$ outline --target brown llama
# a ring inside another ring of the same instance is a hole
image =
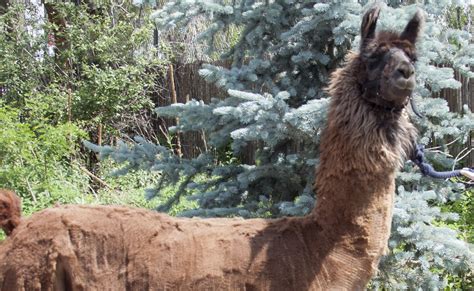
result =
[[[13,192],[5,189],[0,189],[0,227],[8,237],[14,229],[19,225],[21,218],[21,201],[17,195]]]
[[[150,211],[123,207],[99,206],[63,206],[44,210],[24,219],[0,247],[0,285],[3,290],[329,290],[362,290],[373,275],[380,258],[385,252],[391,224],[395,174],[403,159],[410,151],[416,132],[408,119],[405,107],[414,87],[415,42],[418,36],[422,19],[421,13],[417,12],[401,34],[390,32],[374,33],[380,8],[373,8],[365,14],[362,24],[360,54],[350,53],[346,65],[334,73],[329,88],[331,101],[327,127],[322,135],[321,156],[316,185],[318,202],[312,213],[306,217],[274,219],[197,219],[175,218]]]

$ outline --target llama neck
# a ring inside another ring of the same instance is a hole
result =
[[[395,187],[395,169],[380,165],[379,169],[370,173],[356,168],[344,169],[346,161],[349,165],[351,163],[335,153],[335,163],[320,165],[316,184],[317,194],[317,205],[313,211],[313,215],[325,232],[327,236],[336,241],[343,241],[350,244],[361,239],[365,242],[368,248],[372,247],[378,250],[384,247],[390,234],[390,228]]]
[[[413,139],[411,126],[402,114],[382,119],[373,112],[373,108],[360,99],[350,98],[355,96],[335,95],[331,102],[327,127],[322,136],[320,161],[316,181],[316,187],[318,203],[313,212],[319,220],[336,232],[341,233],[350,231],[344,227],[351,225],[355,227],[351,231],[359,232],[361,226],[366,226],[370,223],[384,223],[391,220],[391,212],[395,182],[395,174]],[[335,217],[334,213],[342,214]],[[375,229],[382,227],[374,225]]]
[[[328,151],[323,153],[321,159],[316,180],[317,204],[313,211],[313,215],[327,236],[332,240],[342,242],[347,245],[359,244],[363,243],[359,247],[366,249],[369,253],[373,252],[378,254],[384,249],[390,234],[390,228],[395,187],[395,175],[397,167],[387,159],[383,159],[383,146],[378,147],[373,144],[360,144],[355,148],[348,144],[351,142],[341,139],[341,143],[332,140],[331,146],[327,146]],[[371,162],[360,160],[367,155],[375,155],[380,159]]]
[[[328,90],[332,97],[329,111],[327,127],[322,135],[320,162],[317,172],[316,182],[317,204],[311,216],[316,220],[327,240],[335,242],[328,258],[341,255],[350,261],[360,262],[365,260],[365,265],[359,268],[371,267],[375,269],[381,255],[385,251],[390,232],[395,185],[395,176],[402,160],[410,150],[416,131],[408,120],[405,111],[383,117],[361,98],[357,79],[358,55],[351,55],[347,66],[335,72]]]
[[[316,185],[317,191],[317,204],[311,216],[320,228],[319,239],[317,246],[321,265],[331,270],[338,270],[333,274],[321,274],[315,279],[316,285],[320,282],[333,282],[323,289],[364,290],[366,284],[375,273],[380,259],[387,252],[387,243],[390,235],[395,185],[394,186],[395,172],[393,168],[384,172],[382,164],[379,171],[371,173],[360,171],[355,168],[343,170],[345,160],[335,154],[333,158],[339,159],[338,163],[321,163]],[[326,247],[319,248],[322,245]]]

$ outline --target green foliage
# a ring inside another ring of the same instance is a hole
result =
[[[118,9],[112,17],[107,14],[107,6],[94,12],[88,11],[86,6],[77,6],[69,2],[53,5],[60,18],[64,19],[73,24],[56,29],[52,23],[46,27],[47,31],[56,32],[56,38],[65,40],[65,44],[58,48],[55,60],[56,64],[65,64],[55,77],[59,79],[67,87],[72,88],[72,110],[74,119],[111,124],[125,116],[145,108],[151,109],[152,104],[149,98],[156,86],[156,78],[162,74],[162,62],[155,58],[156,51],[152,44],[153,30],[152,22],[147,19],[139,19],[137,11],[124,12]],[[144,23],[136,25],[139,21]]]
[[[450,201],[440,207],[445,212],[453,212],[458,214],[458,219],[446,222],[446,226],[457,231],[459,238],[467,242],[471,245],[471,249],[474,249],[474,190],[471,188],[462,192],[460,199]],[[460,271],[456,276],[455,276],[446,272],[440,271],[447,281],[447,286],[446,290],[474,290],[474,269]]]
[[[70,191],[77,191],[84,187],[84,178],[76,171],[69,166],[71,158],[77,150],[75,141],[86,136],[76,125],[66,123],[54,126],[46,124],[32,124],[23,123],[18,120],[19,111],[7,106],[0,106],[0,122],[2,129],[0,133],[0,184],[4,188],[16,189],[26,200],[27,209],[29,209],[28,202],[34,203],[37,210],[45,206],[38,203],[50,204],[49,200],[63,196],[67,196],[65,192]],[[44,200],[39,198],[38,195],[45,195],[51,197]]]
[[[452,5],[449,9],[447,13],[447,20],[450,27],[457,29],[462,29],[470,24],[470,19],[474,14],[474,10],[469,8],[466,11],[465,7],[460,6]]]
[[[152,110],[151,96],[156,93],[158,80],[163,74],[163,60],[156,58],[156,50],[153,44],[153,23],[148,17],[150,10],[122,3],[121,9],[126,7],[130,10],[118,9],[113,2],[94,5],[76,5],[71,2],[46,1],[48,6],[45,20],[39,16],[44,13],[31,4],[12,3],[0,18],[0,187],[13,189],[22,196],[24,213],[28,214],[56,203],[71,203],[128,201],[125,193],[121,199],[112,189],[102,195],[94,195],[91,179],[81,168],[90,161],[81,151],[80,139],[93,139],[98,123],[104,126],[105,138],[131,132],[141,124],[125,122]],[[143,197],[132,203],[144,207]]]
[[[0,86],[5,89],[1,97],[7,104],[21,110],[21,114],[29,123],[43,120],[50,123],[60,123],[69,120],[80,121],[82,126],[94,126],[99,122],[116,129],[120,128],[120,122],[143,110],[150,110],[153,105],[150,98],[157,88],[157,78],[163,74],[163,61],[155,57],[156,51],[153,45],[153,24],[148,18],[141,15],[139,10],[124,11],[117,9],[112,16],[108,14],[110,7],[105,4],[92,11],[85,5],[76,5],[68,1],[67,3],[49,3],[54,14],[54,19],[64,21],[62,25],[48,21],[42,23],[33,17],[26,19],[24,14],[37,15],[34,6],[13,5],[6,14],[0,16]],[[56,46],[53,51],[46,46],[48,37],[54,36]]]
[[[458,214],[459,218],[446,224],[447,226],[457,230],[460,237],[464,240],[474,245],[474,190],[468,189],[463,191],[460,198],[457,200],[453,200],[441,206],[442,210],[446,212],[454,212]]]
[[[40,77],[51,71],[51,66],[47,64],[41,65],[37,53],[41,47],[44,39],[32,38],[26,29],[23,19],[24,7],[14,5],[5,13],[0,16],[0,85],[2,88],[2,100],[13,106],[20,107],[25,105],[27,99],[32,96],[35,89],[44,85],[45,80]]]

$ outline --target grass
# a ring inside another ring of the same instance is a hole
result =
[[[463,192],[461,198],[455,201],[450,202],[442,206],[443,211],[448,212],[454,212],[459,215],[459,219],[455,221],[451,221],[445,225],[449,227],[458,231],[460,238],[469,243],[474,244],[474,189],[470,188]]]

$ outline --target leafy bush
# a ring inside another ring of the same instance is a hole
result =
[[[73,121],[89,132],[95,132],[97,125],[101,124],[110,129],[112,134],[119,134],[128,128],[135,128],[141,125],[127,124],[124,120],[134,120],[134,116],[149,112],[153,107],[152,97],[158,90],[158,78],[164,74],[164,61],[156,57],[156,49],[153,42],[153,23],[144,12],[131,5],[129,12],[118,9],[110,13],[111,4],[102,4],[91,10],[88,6],[69,3],[48,3],[47,16],[43,23],[37,16],[36,6],[16,4],[9,7],[8,12],[0,16],[0,78],[1,98],[7,105],[19,109],[23,121],[30,123],[44,122],[55,124]]]
[[[151,109],[153,105],[150,99],[151,94],[156,90],[157,78],[163,74],[163,62],[156,58],[156,50],[153,44],[153,23],[147,18],[139,16],[139,10],[129,6],[130,11],[122,11],[118,9],[113,15],[108,15],[109,8],[106,4],[100,5],[92,12],[84,5],[75,5],[71,3],[54,4],[54,9],[59,18],[63,19],[72,24],[57,29],[53,24],[49,24],[46,29],[55,34],[56,38],[65,40],[66,44],[56,50],[55,62],[59,64],[65,64],[61,71],[56,71],[55,77],[72,90],[72,112],[73,118],[85,121],[93,124],[99,122],[113,127],[113,124],[142,109]]]
[[[23,196],[24,206],[27,213],[43,208],[56,200],[67,199],[68,193],[75,193],[86,190],[88,180],[77,170],[71,167],[71,160],[77,151],[76,140],[86,137],[84,132],[75,125],[67,123],[54,126],[47,124],[37,124],[33,125],[19,122],[19,110],[3,105],[0,109],[0,124],[2,128],[0,132],[0,185],[4,188],[14,189]]]
[[[95,164],[95,156],[81,151],[81,139],[95,139],[97,127],[103,126],[106,137],[134,134],[137,128],[148,125],[137,124],[142,115],[149,115],[153,106],[151,99],[156,93],[159,76],[163,75],[163,61],[157,58],[153,40],[154,25],[148,16],[148,11],[123,3],[121,7],[126,9],[119,9],[112,3],[99,4],[90,6],[47,1],[45,19],[35,5],[12,3],[0,17],[0,131],[0,187],[15,189],[22,197],[25,214],[47,207],[56,202],[66,203],[96,202],[102,198],[93,194],[96,189],[87,173],[82,169],[86,164],[95,171],[100,171]],[[104,198],[109,194],[103,194],[104,201],[113,202],[115,198]]]

